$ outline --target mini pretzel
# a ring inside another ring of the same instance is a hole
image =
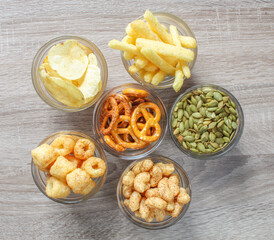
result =
[[[160,137],[161,133],[161,128],[158,122],[160,121],[161,116],[161,112],[158,106],[155,104],[151,102],[146,102],[141,104],[134,110],[132,115],[130,124],[135,135],[140,139],[146,142],[153,142],[157,140]],[[144,128],[141,130],[138,129],[137,122],[139,114],[140,113],[142,113],[143,117],[144,117],[146,122]],[[155,129],[152,135],[148,137],[147,133],[150,128],[154,128]],[[150,112],[146,109],[150,109],[155,112],[155,116],[151,117]]]
[[[120,116],[121,114],[129,116],[131,115],[131,107],[132,109],[130,101],[127,96],[120,94],[116,94],[114,95],[110,95],[113,96],[116,101],[118,105],[119,112]]]
[[[149,144],[139,139],[135,136],[133,131],[130,125],[126,128],[119,128],[118,126],[120,122],[127,122],[129,123],[131,119],[129,116],[121,115],[120,115],[111,132],[111,134],[117,143],[122,146],[126,148],[135,149],[139,149],[143,148]],[[123,140],[120,136],[122,134],[126,134],[130,135],[134,142],[128,142]]]
[[[125,151],[127,149],[122,146],[114,142],[114,141],[110,135],[105,135],[104,138],[105,142],[112,148],[119,152]]]
[[[119,112],[117,103],[115,99],[116,98],[109,96],[103,105],[101,114],[100,119],[100,132],[104,135],[106,135],[110,133],[112,129],[114,124],[117,120],[119,116]],[[110,121],[108,124],[108,120],[110,119]]]
[[[149,96],[148,92],[147,92],[144,90],[138,89],[128,88],[123,90],[123,94],[129,97],[143,98],[147,98]]]

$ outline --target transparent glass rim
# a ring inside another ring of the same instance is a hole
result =
[[[116,193],[118,205],[121,211],[126,218],[137,226],[152,230],[163,229],[171,226],[178,222],[186,213],[190,205],[192,198],[191,184],[188,176],[186,172],[180,164],[173,160],[167,157],[159,155],[151,155],[143,159],[136,160],[129,165],[124,171],[120,177],[117,186]],[[156,162],[172,163],[175,167],[175,172],[179,175],[181,184],[184,187],[191,198],[190,202],[183,206],[182,210],[178,217],[174,218],[170,217],[170,216],[161,222],[154,222],[148,223],[142,219],[138,218],[122,203],[125,199],[122,192],[122,180],[124,175],[138,162],[143,160],[149,158],[155,163]]]
[[[163,102],[160,97],[157,96],[157,94],[147,87],[136,83],[130,83],[128,84],[123,84],[115,87],[105,92],[104,93],[101,97],[99,101],[95,104],[93,115],[93,132],[95,137],[98,138],[101,145],[106,151],[115,156],[125,160],[133,160],[142,158],[153,152],[161,143],[163,140],[166,134],[167,130],[168,119],[167,118],[167,111],[165,106]],[[125,155],[126,151],[130,151],[128,149],[124,152],[118,152],[107,145],[104,141],[102,135],[99,131],[99,115],[98,115],[101,109],[105,99],[109,96],[111,92],[121,89],[125,89],[126,88],[135,88],[142,89],[146,91],[154,98],[159,102],[159,108],[162,109],[160,122],[163,124],[163,128],[161,130],[161,135],[159,139],[155,142],[150,144],[155,144],[150,149],[148,148],[150,145],[142,149],[148,149],[148,150],[144,152],[139,154]]]
[[[128,69],[129,67],[133,62],[132,60],[125,60],[124,56],[123,55],[123,51],[121,51],[121,57],[124,67],[128,73],[133,79],[141,84],[146,86],[150,88],[159,89],[163,89],[172,88],[173,83],[175,78],[172,76],[168,76],[163,82],[158,85],[154,85],[146,82],[142,79],[139,77],[137,73],[135,74],[130,73]],[[179,30],[183,28],[186,28],[188,32],[187,36],[190,36],[196,39],[196,38],[192,30],[186,22],[185,22],[180,18],[172,14],[165,12],[153,12],[153,15],[157,17],[162,17],[170,19],[175,23],[182,27]],[[192,49],[194,53],[194,58],[192,62],[189,65],[190,70],[192,70],[196,62],[197,57],[198,53],[198,44],[196,49]],[[144,20],[144,19],[143,15],[136,19],[139,20]],[[126,36],[126,35],[127,34],[123,35]]]
[[[105,181],[107,175],[107,171],[108,169],[106,166],[106,170],[103,176],[96,178],[96,186],[89,194],[85,195],[76,195],[80,197],[76,199],[76,200],[64,198],[59,198],[55,199],[50,197],[47,195],[45,190],[46,186],[44,181],[43,180],[41,175],[45,173],[38,168],[34,163],[32,158],[31,163],[31,171],[34,183],[40,191],[41,192],[48,198],[58,203],[67,204],[76,204],[87,200],[94,196],[95,194],[99,192],[103,185]],[[48,142],[50,139],[55,138],[61,135],[71,135],[78,136],[89,139],[93,141],[97,150],[99,151],[100,157],[102,159],[103,159],[107,167],[107,162],[106,157],[103,150],[100,145],[94,138],[89,136],[84,133],[77,131],[59,131],[61,132],[56,132],[48,136],[39,143],[38,146]]]
[[[237,145],[242,135],[244,127],[244,116],[242,108],[240,104],[234,95],[227,90],[219,86],[211,84],[205,84],[201,85],[196,85],[192,87],[187,89],[184,93],[180,94],[174,102],[171,109],[169,116],[169,121],[168,125],[170,134],[173,141],[178,148],[185,154],[190,157],[202,160],[206,160],[215,159],[225,154]],[[239,123],[236,131],[231,141],[222,149],[214,153],[196,153],[189,150],[183,148],[179,142],[173,134],[171,123],[172,121],[172,114],[176,105],[184,96],[198,88],[202,88],[204,87],[209,87],[222,91],[228,95],[231,100],[235,103],[237,114],[238,112],[238,119]]]
[[[69,35],[61,36],[52,39],[45,43],[37,52],[33,60],[32,65],[31,71],[32,81],[34,88],[40,98],[47,104],[55,109],[67,112],[75,112],[84,110],[94,105],[96,101],[100,98],[103,93],[107,83],[108,77],[108,72],[107,63],[102,53],[98,47],[94,43],[87,39],[82,37]],[[83,45],[88,45],[97,57],[98,62],[102,62],[102,66],[100,67],[101,73],[102,87],[98,94],[89,102],[80,107],[76,108],[66,105],[56,100],[47,90],[48,89],[43,90],[41,86],[43,84],[40,78],[38,71],[39,67],[38,65],[41,58],[49,49],[49,47],[62,41],[68,40],[69,39],[73,39],[87,43]],[[43,92],[46,91],[50,97],[46,96]]]

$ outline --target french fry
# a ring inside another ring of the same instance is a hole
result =
[[[108,43],[109,47],[123,51],[125,51],[136,55],[138,54],[138,50],[137,50],[136,46],[132,45],[134,44],[130,44],[123,42],[121,42],[117,40],[114,39],[112,40]]]
[[[156,72],[146,72],[144,75],[144,81],[148,83],[151,83],[153,77],[155,73]]]
[[[138,72],[139,77],[144,80],[144,76],[146,73],[147,72],[143,69],[139,69],[141,70]]]
[[[168,63],[158,55],[155,51],[150,48],[147,48],[145,47],[141,49],[141,52],[145,57],[146,58],[156,66],[162,70],[163,71],[171,75],[174,75],[175,73],[175,68]]]
[[[186,62],[182,61],[181,66],[182,64],[182,70],[184,75],[188,80],[191,76],[191,72]]]
[[[143,38],[139,38],[137,39],[136,40],[136,45],[138,49],[140,49],[144,47],[150,48],[156,52],[161,55],[174,57],[175,58],[179,60],[188,61],[193,61],[194,57],[194,52],[189,49],[179,47],[161,42],[156,41],[152,40],[148,40]]]
[[[128,52],[124,52],[123,55],[126,61],[127,60],[132,60],[136,55]]]
[[[161,38],[163,42],[170,44],[173,44],[172,39],[170,35],[166,30],[160,23],[156,17],[148,10],[147,9],[144,15],[145,20],[147,21],[153,31]]]
[[[122,39],[123,40],[121,41],[126,43],[135,45],[135,40],[137,39],[135,39],[131,36],[127,35]]]
[[[134,64],[129,67],[129,72],[132,74],[138,73],[137,72],[141,69],[138,67]]]
[[[197,46],[197,44],[196,39],[193,38],[189,36],[179,36],[182,46],[182,47],[189,48],[196,48]]]
[[[136,20],[132,22],[131,25],[132,30],[138,34],[138,36],[139,36],[143,38],[159,41],[161,41],[157,34],[152,31],[151,29],[144,21],[140,20]]]
[[[180,90],[183,85],[184,81],[184,77],[183,73],[181,69],[181,65],[179,62],[176,67],[175,78],[173,85],[173,89],[177,92]]]
[[[153,63],[149,62],[148,63],[144,68],[145,71],[151,72],[155,72],[158,68],[159,67],[156,67]]]
[[[140,55],[138,55],[135,60],[135,63],[137,67],[141,69],[145,67],[147,65],[148,61],[147,59]]]
[[[174,45],[177,46],[181,47],[181,43],[178,32],[177,28],[173,25],[170,25],[170,32]]]
[[[161,24],[161,25],[166,31],[167,33],[168,31],[168,29],[165,25]]]
[[[157,85],[163,81],[168,74],[160,70],[153,76],[151,83],[154,85]]]
[[[166,56],[158,55],[162,58],[167,62],[174,67],[176,67],[177,63],[178,63],[178,59],[174,58],[175,57]]]
[[[125,30],[128,35],[135,39],[138,38],[138,34],[134,31],[133,30],[131,27],[131,23],[129,23],[126,28]]]

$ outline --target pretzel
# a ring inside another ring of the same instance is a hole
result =
[[[110,96],[111,97],[108,97],[103,105],[101,114],[100,119],[100,133],[103,133],[101,134],[106,135],[110,133],[112,129],[114,124],[117,120],[119,116],[119,112],[117,103],[114,97]],[[108,124],[108,120],[110,119],[110,121]]]
[[[129,116],[131,116],[131,107],[132,109],[131,104],[129,98],[127,96],[120,94],[114,94],[112,95],[111,95],[116,101],[118,105],[119,112],[120,116],[121,114]]]
[[[113,129],[111,132],[111,134],[117,143],[125,148],[135,149],[139,149],[143,148],[148,145],[148,143],[141,140],[136,137],[130,125],[128,127],[124,128],[119,128],[118,126],[120,122],[127,122],[129,123],[131,119],[129,116],[124,115],[120,115],[118,119],[114,125]],[[126,134],[130,135],[134,142],[128,142],[123,140],[120,136],[122,134]]]
[[[127,88],[128,89],[124,89],[122,93],[127,96],[130,97],[143,98],[147,98],[149,96],[148,92],[147,92],[144,90],[139,89]]]
[[[133,112],[131,119],[130,124],[135,135],[140,139],[146,142],[153,142],[157,140],[160,137],[161,133],[161,128],[158,122],[160,121],[161,116],[161,112],[159,108],[155,103],[149,102],[144,102],[146,103],[141,103]],[[137,123],[138,117],[141,112],[143,116],[144,117],[146,122],[144,128],[141,130],[138,129]],[[151,130],[151,127],[155,129],[152,135],[150,137],[147,133],[150,128]],[[155,112],[155,116],[151,117],[151,113],[146,109],[150,109]]]
[[[119,144],[115,143],[111,135],[105,135],[104,138],[105,142],[112,148],[119,152],[125,151],[127,149],[125,148]]]

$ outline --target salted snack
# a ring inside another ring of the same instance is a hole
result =
[[[222,149],[231,141],[238,127],[238,115],[235,104],[228,95],[221,91],[210,87],[204,87],[202,88],[198,88],[189,93],[177,102],[177,103],[172,114],[172,118],[171,125],[173,130],[173,134],[178,140],[182,147],[195,153],[209,154],[220,151]]]
[[[190,197],[186,190],[181,185],[180,179],[178,175],[174,173],[175,169],[173,164],[158,163],[154,163],[149,158],[138,162],[129,172],[123,176],[122,183],[122,190],[124,198],[124,205],[134,212],[136,217],[144,219],[147,222],[152,222],[154,219],[158,222],[163,221],[167,215],[175,218],[179,215],[184,205],[189,203]]]
[[[94,156],[95,146],[93,142],[89,139],[76,137],[69,135],[60,135],[50,145],[46,144],[41,145],[31,151],[34,164],[38,166],[40,170],[46,172],[47,178],[46,194],[52,198],[64,198],[68,197],[72,189],[73,193],[85,195],[89,194],[96,185],[93,178],[101,177],[106,172],[106,164],[104,160]]]
[[[139,77],[144,80],[144,81],[153,85],[158,85],[169,75],[176,77],[172,86],[177,93],[181,88],[185,78],[191,78],[191,72],[188,64],[194,60],[194,52],[191,50],[197,47],[196,39],[189,36],[184,36],[180,35],[176,27],[172,25],[169,26],[169,33],[167,28],[159,22],[157,18],[147,9],[144,16],[145,21],[141,20],[136,20],[128,24],[126,28],[126,35],[121,42],[114,39],[109,42],[109,46],[114,49],[124,51],[124,58],[127,60],[134,60],[134,62],[128,69],[131,74],[135,74],[138,73]]]
[[[100,70],[95,56],[91,49],[75,40],[67,40],[52,46],[42,64],[39,68],[39,75],[45,87],[52,96],[58,101],[68,106],[75,107],[80,107],[93,99],[101,89],[102,84]]]
[[[105,101],[102,108],[100,118],[100,133],[104,135],[105,142],[112,148],[119,152],[125,151],[127,149],[141,149],[158,140],[161,134],[161,128],[159,124],[161,117],[161,112],[159,107],[148,99],[149,93],[144,90],[131,88],[128,88],[123,90],[122,94],[111,94]]]

